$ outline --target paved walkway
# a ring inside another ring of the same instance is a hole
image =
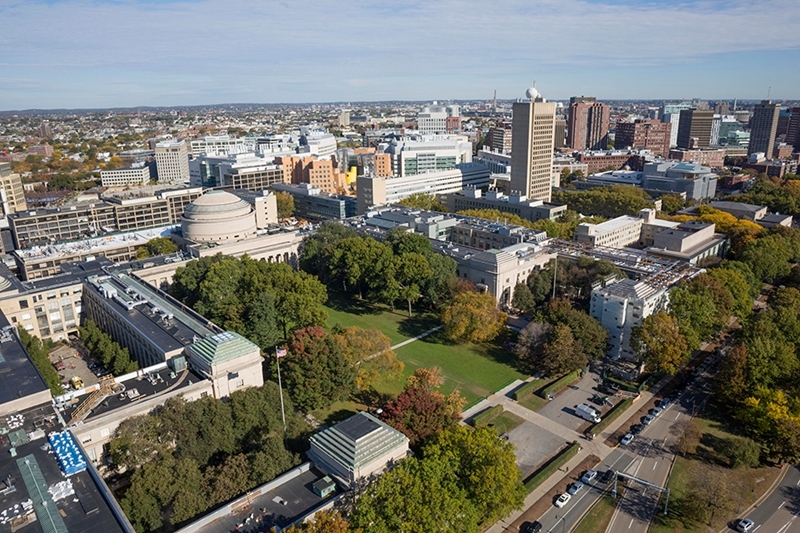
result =
[[[614,433],[620,427],[627,422],[630,414],[641,407],[642,402],[646,403],[650,402],[655,394],[669,382],[670,377],[666,376],[649,390],[642,393],[639,398],[629,409],[610,424],[602,434],[596,436],[594,440],[588,442],[577,432],[569,429],[537,413],[524,408],[499,391],[476,406],[483,404],[483,409],[495,405],[501,404],[507,410],[569,441],[579,441],[582,449],[565,464],[566,471],[570,471],[583,463],[589,455],[594,455],[604,459],[614,449],[604,444],[604,440]],[[560,483],[563,476],[555,473],[526,497],[521,509],[513,511],[510,515],[491,526],[485,533],[503,533],[512,531],[516,532],[516,528],[510,527],[524,512],[542,498],[555,486]]]
[[[439,325],[424,332],[412,338],[406,340],[390,347],[391,350],[395,350],[406,345],[421,339],[443,328],[443,325]],[[371,355],[365,358],[364,361],[368,361],[377,357],[384,353],[384,350]]]

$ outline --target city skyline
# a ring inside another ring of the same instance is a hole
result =
[[[401,5],[370,5],[351,2],[294,7],[285,2],[263,5],[233,0],[228,2],[44,0],[0,6],[0,46],[5,51],[0,62],[0,110],[200,105],[252,102],[265,103],[455,99],[490,99],[495,89],[502,100],[520,97],[535,78],[539,91],[549,99],[562,100],[581,93],[603,99],[763,99],[769,93],[773,100],[799,98],[800,74],[800,37],[791,26],[800,13],[800,5],[790,0],[774,0],[768,3],[696,1],[674,6],[665,2],[570,0],[563,2],[512,2],[488,11],[480,2],[406,2]],[[765,31],[781,39],[764,39]]]

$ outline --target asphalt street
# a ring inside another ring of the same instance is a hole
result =
[[[792,466],[787,472],[781,483],[769,497],[743,518],[748,518],[754,521],[755,525],[754,531],[761,533],[800,533],[800,521],[798,517],[800,513],[800,471],[796,466]],[[727,527],[723,532],[727,533],[735,530]],[[729,526],[734,527],[734,521]]]

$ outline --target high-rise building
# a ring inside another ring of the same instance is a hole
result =
[[[158,180],[161,183],[189,183],[190,179],[189,160],[189,150],[187,144],[183,141],[170,140],[157,143],[155,147],[155,155]]]
[[[568,114],[567,141],[569,147],[575,150],[602,150],[607,148],[608,142],[608,131],[610,112],[608,105],[596,101],[596,97],[581,97],[571,97]]]
[[[772,153],[775,142],[780,105],[768,100],[763,100],[754,107],[753,114],[751,121],[751,132],[750,143],[748,147],[748,155],[755,153],[765,153],[769,157]]]
[[[2,202],[2,215],[6,216],[18,212],[27,210],[26,199],[20,175],[12,172],[10,163],[0,163],[0,199]]]
[[[566,120],[562,117],[558,117],[555,121],[554,147],[559,148],[566,146],[566,129],[567,125]]]
[[[53,136],[53,131],[52,127],[48,121],[43,121],[38,128],[39,136],[46,139],[51,139]]]
[[[556,102],[547,102],[533,86],[526,91],[527,100],[520,99],[513,104],[511,190],[535,200],[551,201],[552,175]]]
[[[791,116],[789,121],[786,139],[786,143],[794,146],[795,151],[800,151],[800,107],[791,107]]]
[[[693,108],[680,111],[680,118],[678,126],[678,131],[677,146],[680,148],[708,148],[711,143],[714,113],[712,110],[701,110]]]
[[[663,123],[659,121],[650,119],[638,119],[633,122],[617,122],[616,129],[615,148],[631,148],[635,149],[642,148],[649,150],[657,155],[666,156],[669,152],[672,125],[668,123]]]

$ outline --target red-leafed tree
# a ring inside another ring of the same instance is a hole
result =
[[[432,435],[444,429],[456,426],[461,418],[460,414],[465,401],[457,389],[447,397],[438,390],[444,381],[438,368],[429,369],[419,368],[408,379],[403,391],[383,409],[381,417],[384,421],[408,437],[412,446],[416,446]]]

